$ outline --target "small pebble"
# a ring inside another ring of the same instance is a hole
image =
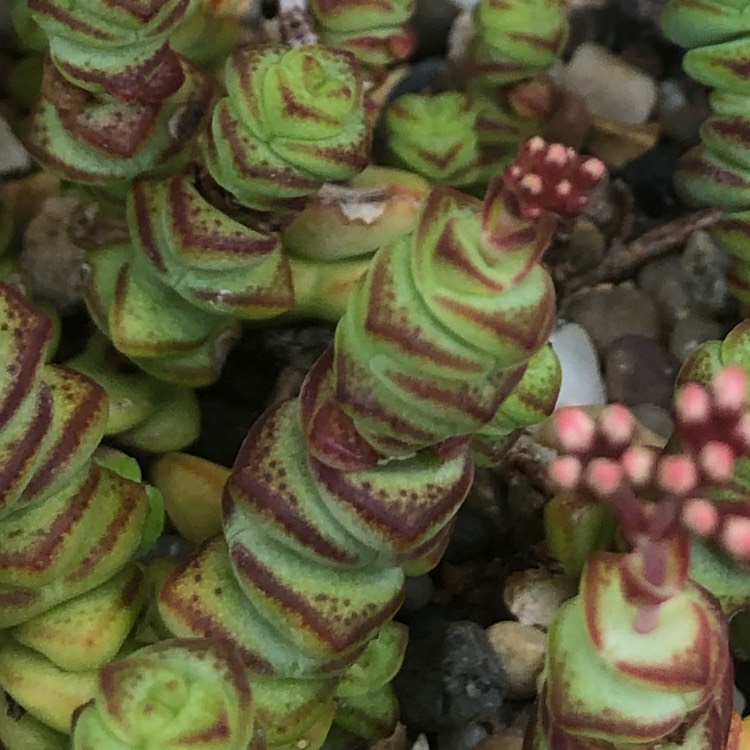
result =
[[[576,594],[577,586],[575,579],[564,575],[553,574],[543,569],[530,569],[507,576],[503,594],[505,605],[519,622],[547,630],[561,604]]]
[[[700,139],[699,131],[701,124],[705,121],[710,109],[705,91],[701,88],[701,96],[695,95],[692,90],[688,93],[685,78],[667,78],[659,83],[656,110],[657,117],[664,133],[670,136],[683,147],[687,147],[697,144]]]
[[[527,550],[544,539],[543,510],[548,498],[535,487],[527,477],[519,473],[513,473],[507,485],[507,490],[505,498],[505,509],[513,551],[522,552]],[[510,553],[511,549],[505,552]]]
[[[660,15],[669,0],[615,0],[615,3],[622,13],[628,17],[651,22],[658,25]]]
[[[32,164],[31,158],[19,139],[16,137],[6,119],[0,114],[0,176],[5,176],[30,171]]]
[[[659,335],[660,325],[657,309],[649,296],[638,289],[629,281],[616,286],[586,289],[569,297],[563,302],[561,314],[566,320],[580,324],[588,333],[600,356],[605,355],[608,348],[616,339],[628,334],[634,334],[656,339]]]
[[[508,679],[508,697],[515,699],[529,699],[537,693],[537,679],[543,667],[546,648],[546,635],[536,628],[516,621],[504,621],[493,624],[486,631],[491,644],[501,663]]]
[[[661,438],[668,439],[672,434],[674,425],[671,412],[666,409],[656,405],[647,403],[634,405],[631,410],[633,415],[640,424]]]
[[[468,51],[469,44],[474,35],[474,25],[471,11],[466,9],[454,19],[448,38],[448,47],[447,60],[455,65],[459,68],[462,68]]]
[[[666,328],[674,327],[675,323],[689,315],[693,302],[687,287],[687,278],[677,255],[672,255],[657,259],[644,265],[638,274],[637,281],[639,288],[653,300],[659,310],[660,316]]]
[[[403,665],[393,683],[400,704],[402,721],[413,730],[429,732],[460,728],[471,722],[490,720],[496,715],[502,704],[506,692],[507,680],[497,657],[484,630],[476,623],[467,621],[451,622],[444,629],[411,639],[407,649]]]
[[[140,559],[141,562],[145,563],[155,558],[165,557],[170,559],[179,560],[184,560],[191,554],[192,548],[191,544],[181,536],[174,534],[163,534],[158,538],[154,544]]]
[[[613,171],[613,176],[623,179],[631,189],[637,207],[649,216],[660,217],[675,208],[678,203],[673,183],[673,176],[677,161],[684,151],[684,147],[666,138],[657,142],[655,137],[653,145]]]
[[[711,340],[718,340],[723,338],[726,330],[720,323],[706,318],[696,313],[692,313],[676,322],[669,337],[669,347],[672,354],[680,363],[684,363],[689,356],[702,344]]]
[[[679,363],[672,354],[652,339],[637,335],[626,335],[617,340],[609,347],[605,362],[605,381],[609,401],[622,402],[629,405],[644,403],[652,403],[668,409],[672,403],[675,378],[679,368]]]
[[[606,404],[605,388],[596,350],[587,332],[582,326],[575,323],[564,323],[555,329],[550,339],[552,346],[560,361],[562,372],[562,382],[556,408],[566,405]]]
[[[584,97],[591,112],[609,120],[632,124],[640,124],[646,122],[655,104],[657,96],[656,84],[652,78],[636,68],[626,63],[603,47],[590,42],[585,42],[578,47],[569,63],[561,72],[560,82],[564,87],[577,93]]]
[[[577,273],[589,270],[599,264],[602,260],[606,251],[607,241],[601,229],[588,218],[583,217],[575,221],[565,252],[565,260],[575,267]]]
[[[404,614],[410,614],[420,610],[429,604],[432,599],[435,587],[429,574],[424,574],[419,576],[411,576],[406,578],[405,587],[405,597],[400,611]]]
[[[659,125],[653,121],[637,125],[623,123],[618,121],[599,117],[594,117],[586,141],[586,150],[606,163],[610,169],[610,175],[618,175],[618,170],[639,159],[654,149],[659,139]]]
[[[82,296],[82,268],[86,250],[71,241],[67,230],[72,216],[80,204],[74,197],[52,196],[46,199],[40,211],[26,228],[21,256],[21,266],[29,276],[34,294],[49,300],[60,310],[70,309],[80,301]]]
[[[726,275],[732,259],[726,250],[713,241],[709,233],[704,230],[697,230],[690,235],[681,257],[681,264],[685,272],[688,289],[695,303],[698,307],[719,315],[726,314],[730,311],[734,303],[727,286]]]
[[[734,707],[739,713],[744,714],[747,705],[747,701],[743,693],[739,691],[739,689],[735,687],[734,692]]]
[[[492,543],[492,534],[493,530],[485,515],[473,507],[463,504],[459,509],[456,515],[456,522],[448,546],[444,555],[445,560],[452,563],[461,563],[482,558],[489,549]]]
[[[444,55],[447,45],[448,36],[453,22],[461,9],[451,0],[417,0],[416,11],[412,19],[412,25],[418,40],[417,50],[420,58],[432,55]]]

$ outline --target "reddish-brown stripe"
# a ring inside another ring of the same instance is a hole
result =
[[[367,278],[369,303],[364,326],[366,331],[376,336],[380,336],[390,344],[401,350],[410,359],[423,356],[439,365],[453,369],[458,373],[475,374],[481,369],[473,359],[452,354],[448,349],[435,345],[429,337],[425,336],[418,324],[412,321],[413,314],[408,306],[397,305],[394,291],[395,283],[387,254],[379,253],[372,261]]]
[[[350,622],[346,627],[337,626],[332,620],[323,616],[318,608],[282,583],[274,574],[273,569],[265,565],[243,545],[235,543],[230,546],[230,554],[235,570],[250,582],[253,587],[262,591],[284,609],[299,616],[305,628],[310,630],[335,653],[340,653],[348,650],[367,637],[380,625],[392,618],[398,610],[403,597],[401,593],[393,598],[389,606],[373,613],[359,613],[354,622]]]
[[[238,229],[230,233],[225,232],[211,231],[208,219],[200,216],[209,210],[208,206],[203,207],[191,184],[183,177],[178,176],[169,180],[166,199],[171,224],[184,245],[205,248],[205,252],[210,254],[215,250],[236,254],[241,260],[247,257],[262,257],[270,254],[279,247],[278,235],[258,235],[250,236],[250,229],[246,234]]]
[[[47,344],[51,336],[51,323],[48,317],[32,306],[29,300],[16,288],[3,283],[0,287],[0,303],[7,313],[0,326],[0,334],[13,337],[15,341],[9,350],[17,356],[16,361],[1,363],[11,376],[4,390],[3,398],[0,404],[0,425],[6,425],[21,404],[24,398],[28,397],[38,372],[42,365]]]
[[[19,484],[23,486],[24,474],[35,457],[44,437],[51,426],[52,412],[52,399],[48,388],[43,385],[38,397],[37,410],[30,428],[13,443],[9,447],[12,451],[0,466],[0,511],[4,511],[17,500],[16,494]]]
[[[134,221],[130,224],[135,226],[140,247],[153,266],[162,273],[166,272],[167,268],[158,246],[153,229],[152,205],[148,202],[148,181],[138,180],[133,183],[130,193],[131,203],[134,215]],[[119,286],[122,273],[118,277],[118,288]]]
[[[49,2],[49,0],[28,0],[28,4],[29,10],[36,14],[46,16],[61,24],[70,28],[75,31],[80,32],[100,41],[114,41],[115,37],[84,22],[74,14],[66,13],[60,6],[59,2]]]
[[[468,492],[473,476],[473,464],[467,455],[460,475],[450,487],[433,487],[434,498],[425,496],[429,489],[423,488],[423,494],[406,490],[404,497],[389,495],[381,496],[376,481],[373,486],[367,487],[355,481],[350,481],[348,473],[337,471],[314,459],[310,459],[311,468],[316,480],[343,505],[349,505],[363,521],[382,530],[400,546],[406,546],[418,540],[433,527],[440,525],[441,529],[451,515],[456,511]],[[434,535],[429,540],[419,543],[429,546]]]
[[[144,485],[121,478],[119,479],[120,486],[118,511],[97,542],[81,562],[77,568],[66,580],[73,582],[77,582],[85,579],[99,563],[104,558],[108,555],[116,544],[123,531],[132,523],[132,517],[141,509],[145,512],[148,502]]]
[[[60,471],[79,450],[82,438],[96,421],[101,419],[107,406],[107,397],[105,391],[95,382],[83,374],[64,368],[59,368],[74,384],[73,389],[84,389],[84,396],[78,399],[75,410],[65,424],[65,428],[58,433],[56,442],[49,451],[46,461],[36,470],[33,478],[24,491],[24,497],[32,497],[41,493],[51,486]]]
[[[95,491],[98,481],[98,469],[93,468],[79,491],[72,496],[64,514],[57,516],[47,528],[32,542],[21,552],[12,552],[0,549],[0,569],[5,571],[14,569],[35,572],[43,572],[52,563],[57,552],[65,547],[72,529],[80,522],[90,507],[95,496]]]
[[[177,569],[167,580],[159,593],[160,609],[166,609],[172,618],[180,620],[192,635],[199,634],[206,638],[221,638],[229,641],[238,649],[247,668],[258,674],[273,675],[274,671],[272,664],[260,656],[256,651],[252,651],[242,645],[232,632],[217,620],[217,613],[203,609],[200,597],[196,594],[188,599],[180,589],[190,587],[185,581],[200,574],[200,559],[208,549],[210,542],[199,549],[187,563]]]

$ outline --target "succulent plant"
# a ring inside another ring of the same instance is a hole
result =
[[[0,681],[4,690],[36,719],[60,732],[69,731],[71,712],[88,697],[94,669],[114,656],[123,644],[146,596],[143,573],[133,561],[161,532],[162,512],[159,494],[142,483],[136,462],[116,452],[97,450],[107,419],[106,393],[88,377],[67,368],[43,364],[52,329],[48,318],[15,288],[0,281],[0,454],[3,468],[0,477]],[[33,721],[28,731],[38,734]]]
[[[547,70],[558,58],[567,40],[568,32],[567,18],[561,0],[480,0],[474,8],[473,17],[475,32],[471,42],[467,64],[467,72],[475,84],[485,87],[506,86],[532,77]]]
[[[290,210],[328,181],[341,181],[356,175],[368,162],[370,132],[365,120],[363,84],[351,54],[314,45],[294,49],[273,45],[235,51],[227,62],[223,78],[228,93],[217,102],[210,115],[210,126],[198,141],[204,172],[199,181],[186,174],[163,179],[135,180],[127,196],[127,215],[132,242],[101,248],[89,255],[91,277],[86,299],[93,318],[119,350],[149,372],[165,380],[195,386],[215,381],[227,352],[239,333],[238,320],[270,318],[292,309],[304,291],[312,295],[328,283],[325,278],[301,279],[296,294],[292,266],[283,251],[277,227],[288,221]],[[352,268],[330,269],[333,277],[339,269],[351,284]],[[355,276],[362,272],[361,264],[356,264]]]
[[[82,352],[65,362],[65,366],[88,375],[107,392],[109,407],[105,436],[115,436],[118,444],[152,453],[164,453],[184,449],[198,438],[200,430],[200,414],[196,396],[193,390],[163,383],[140,371],[115,350],[103,336],[94,334]]]
[[[436,94],[410,94],[398,97],[386,110],[384,123],[388,139],[388,147],[397,164],[416,172],[436,183],[467,187],[478,180],[480,168],[480,154],[476,126],[477,113],[469,96],[460,92],[444,92]]]
[[[49,36],[49,58],[45,68],[42,95],[37,105],[26,141],[32,154],[46,168],[74,182],[107,187],[122,186],[138,175],[177,168],[187,159],[190,137],[200,124],[213,96],[213,82],[187,59],[170,48],[169,38],[196,8],[196,0],[172,0],[134,4],[125,0],[91,0],[73,5],[59,0],[29,0],[28,5],[34,20]]]
[[[516,163],[492,184],[483,203],[448,188],[436,188],[427,199],[416,231],[378,251],[339,323],[334,347],[321,357],[306,378],[300,398],[272,407],[249,432],[227,483],[223,504],[224,537],[209,540],[168,579],[159,596],[159,613],[174,635],[229,638],[238,646],[253,677],[259,719],[271,746],[302,740],[317,748],[333,722],[348,732],[373,739],[392,729],[397,711],[388,683],[400,664],[405,641],[402,627],[389,622],[401,602],[404,575],[424,572],[435,566],[449,538],[453,517],[470,486],[473,470],[470,448],[472,434],[491,421],[523,375],[529,359],[543,347],[555,316],[551,281],[538,262],[556,226],[556,214],[575,215],[604,173],[601,163],[536,139],[524,148]],[[507,416],[525,413],[520,400]]]
[[[728,647],[727,621],[716,596],[690,579],[691,534],[718,544],[726,554],[745,564],[750,563],[750,507],[745,499],[715,498],[715,490],[730,485],[736,462],[750,456],[750,440],[746,374],[735,364],[718,371],[709,389],[691,381],[676,393],[676,430],[681,440],[682,452],[659,455],[655,449],[635,445],[635,420],[624,405],[606,406],[596,422],[580,409],[564,409],[556,416],[556,430],[562,454],[552,466],[552,475],[565,490],[588,502],[604,504],[614,514],[625,551],[592,553],[584,567],[579,594],[561,607],[551,627],[536,720],[531,723],[524,747],[533,750],[552,748],[689,748],[695,750],[737,747],[730,735],[733,705],[732,665]]]
[[[329,45],[345,49],[353,53],[363,65],[371,69],[378,69],[409,58],[417,41],[408,23],[416,9],[416,0],[310,0],[309,9],[316,23],[320,41]]]
[[[679,192],[690,202],[722,208],[727,213],[709,230],[711,235],[733,255],[733,264],[728,276],[731,291],[744,306],[750,301],[750,253],[747,236],[750,225],[750,138],[748,131],[747,101],[750,96],[750,88],[743,67],[748,59],[748,34],[747,9],[750,4],[744,1],[714,0],[698,3],[687,0],[670,0],[660,20],[663,31],[674,42],[688,48],[683,64],[686,71],[691,77],[712,88],[710,101],[713,112],[700,128],[702,144],[689,151],[681,160],[675,173],[675,184]]]
[[[165,640],[107,664],[98,670],[94,698],[75,713],[71,750],[248,750],[255,746],[255,707],[246,669],[238,653],[228,641],[203,639]]]
[[[212,112],[210,126],[200,140],[201,157],[211,177],[243,206],[262,211],[278,208],[280,204],[310,195],[324,183],[349,179],[365,167],[369,159],[370,137],[364,112],[364,85],[352,53],[317,45],[289,49],[280,44],[237,51],[228,60],[224,73],[225,96],[218,101]]]
[[[474,33],[467,51],[464,70],[477,114],[476,130],[482,151],[485,173],[491,175],[513,158],[520,143],[541,131],[543,115],[529,102],[541,99],[550,104],[549,84],[541,78],[560,56],[568,38],[568,23],[563,0],[480,0],[473,8]]]

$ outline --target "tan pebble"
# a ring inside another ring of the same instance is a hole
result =
[[[490,642],[504,669],[508,680],[508,697],[516,699],[530,698],[536,694],[537,678],[543,667],[546,645],[546,635],[536,628],[516,621],[503,621],[490,626],[486,632]]]
[[[545,630],[549,627],[560,605],[576,593],[576,581],[566,576],[553,574],[543,569],[531,569],[513,574],[507,578],[504,591],[504,602],[512,614],[522,623],[539,627]]]

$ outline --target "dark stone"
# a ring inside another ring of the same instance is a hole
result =
[[[734,667],[735,683],[738,689],[745,697],[747,702],[745,707],[744,716],[750,715],[750,662],[740,659],[734,659]]]
[[[445,56],[448,44],[448,37],[454,20],[459,12],[459,8],[449,0],[417,0],[416,12],[412,20],[412,25],[417,37],[417,48],[414,56],[421,58],[431,56]]]
[[[696,230],[690,235],[680,259],[686,278],[687,288],[691,295],[697,309],[709,315],[715,315],[724,319],[737,317],[736,301],[729,291],[727,280],[727,273],[733,260],[727,250],[713,240],[708,231]]]
[[[615,287],[586,289],[568,297],[562,303],[561,316],[568,321],[580,324],[590,336],[600,356],[605,356],[609,348],[617,338],[630,334],[636,334],[651,338],[658,338],[660,331],[659,313],[650,297],[630,283],[624,283]]]
[[[507,688],[507,679],[498,658],[494,652],[484,630],[477,623],[463,621],[451,623],[445,628],[422,637],[414,637],[408,646],[403,666],[393,683],[401,706],[402,721],[412,730],[430,732],[460,727],[470,722],[492,719],[501,707]]]
[[[447,562],[460,563],[484,558],[491,547],[493,539],[493,529],[484,514],[466,505],[462,505],[456,515],[456,523],[448,546],[445,553],[444,558]]]
[[[417,576],[410,576],[406,578],[405,585],[405,598],[400,610],[401,615],[410,615],[426,607],[431,601],[435,592],[435,588],[429,573]]]
[[[673,355],[652,339],[636,335],[628,335],[622,337],[613,343],[608,352],[605,363],[605,382],[609,399],[630,405],[650,403],[669,409],[672,402],[675,377],[679,368],[679,363]]]
[[[505,504],[504,512],[508,520],[508,524],[512,546],[514,552],[523,554],[544,539],[543,510],[548,498],[533,486],[529,479],[522,474],[513,474],[507,484],[506,491],[502,497]],[[509,549],[507,557],[511,556]]]
[[[615,0],[615,4],[625,17],[648,21],[658,24],[661,13],[669,0]]]
[[[684,147],[670,140],[665,140],[613,172],[611,177],[623,179],[631,188],[637,207],[649,216],[660,217],[676,210],[679,204],[673,185],[673,177],[677,160],[684,151]]]
[[[671,255],[650,262],[643,266],[638,275],[637,279],[639,288],[649,296],[659,310],[660,316],[666,330],[670,329],[678,321],[688,315],[691,309],[693,302],[687,287],[686,275],[677,256]]]

